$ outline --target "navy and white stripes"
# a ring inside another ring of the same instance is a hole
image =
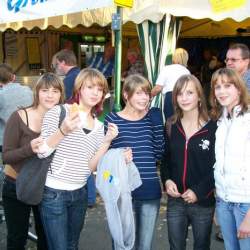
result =
[[[133,192],[133,197],[139,199],[154,199],[159,198],[161,194],[158,173],[157,175],[156,160],[161,159],[164,149],[164,136],[162,118],[159,109],[154,108],[152,113],[149,111],[147,115],[140,120],[136,121],[131,121],[124,119],[117,114],[113,112],[106,116],[104,124],[106,132],[108,122],[114,123],[118,126],[119,132],[118,137],[112,141],[111,148],[131,147],[133,154],[133,160],[139,171],[143,184],[142,186]]]

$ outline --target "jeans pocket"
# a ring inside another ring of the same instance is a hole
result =
[[[240,214],[244,216],[245,216],[248,211],[250,208],[250,203],[239,203],[237,207],[239,211]]]
[[[59,193],[55,191],[51,190],[47,188],[44,190],[43,199],[43,201],[52,201],[57,199],[59,195]]]

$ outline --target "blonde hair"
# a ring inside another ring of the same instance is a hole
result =
[[[132,74],[127,77],[126,77],[123,85],[122,94],[123,99],[125,103],[129,100],[138,88],[140,88],[146,93],[150,96],[151,90],[151,85],[147,79],[142,76],[138,74]],[[127,98],[125,97],[126,95],[127,97]]]
[[[105,97],[109,90],[107,81],[105,77],[101,72],[96,69],[92,68],[86,68],[82,70],[81,70],[77,77],[76,78],[74,87],[73,100],[73,101],[78,103],[79,105],[80,97],[80,91],[81,87],[85,85],[87,80],[88,80],[94,85],[96,85],[102,88],[103,89],[103,93],[101,101],[94,107],[93,106],[92,113],[94,114],[98,114],[102,111],[103,107],[103,102],[104,104]]]
[[[63,103],[65,98],[64,87],[63,81],[59,78],[56,74],[48,72],[49,73],[44,73],[38,80],[33,89],[33,102],[32,106],[36,108],[39,104],[39,91],[43,88],[50,88],[52,87],[59,90],[61,94],[60,97],[59,104]]]
[[[249,101],[249,96],[247,88],[245,83],[241,77],[235,70],[227,68],[221,68],[214,72],[212,76],[211,83],[210,99],[211,111],[211,117],[216,120],[222,115],[223,108],[218,102],[215,96],[215,87],[219,78],[225,79],[226,76],[226,81],[234,85],[237,90],[238,90],[240,94],[239,99],[239,104],[242,108],[241,113],[245,113],[248,109]]]
[[[188,53],[185,49],[181,48],[177,48],[174,53],[172,58],[172,62],[175,64],[180,64],[186,67],[187,67],[188,57],[189,59]]]
[[[198,109],[199,113],[198,118],[198,122],[199,124],[201,120],[206,121],[210,120],[209,119],[206,103],[206,102],[202,87],[199,80],[193,75],[182,75],[177,81],[174,87],[172,94],[172,98],[174,110],[173,124],[174,123],[179,119],[183,118],[183,112],[181,108],[179,106],[177,101],[177,97],[180,93],[187,85],[190,82],[194,83],[195,87],[199,100]]]

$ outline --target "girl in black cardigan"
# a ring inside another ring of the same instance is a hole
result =
[[[198,79],[192,75],[184,75],[177,81],[173,91],[173,102],[175,114],[171,119],[167,121],[168,134],[166,150],[166,164],[162,171],[163,176],[168,197],[167,220],[168,226],[168,233],[171,250],[185,250],[188,225],[192,225],[194,240],[194,250],[206,250],[210,249],[210,237],[212,225],[214,209],[214,197],[213,192],[214,188],[213,165],[215,160],[214,149],[216,123],[210,120],[208,116],[205,99],[203,93],[202,88]]]

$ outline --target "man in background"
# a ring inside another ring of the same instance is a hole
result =
[[[90,61],[88,67],[97,69],[98,70],[103,73],[106,79],[108,79],[112,77],[114,69],[114,61],[115,51],[114,47],[112,47],[111,43],[106,43],[104,48],[104,52],[103,53],[99,52],[96,53]]]
[[[142,60],[138,49],[133,48],[129,48],[127,52],[127,59],[129,63],[129,65],[127,69],[122,75],[124,77],[126,77],[132,74],[139,74],[143,76],[145,75],[144,69],[144,65],[143,60]]]
[[[74,86],[75,80],[80,71],[80,69],[77,65],[77,60],[73,50],[64,49],[58,52],[53,56],[52,63],[55,70],[55,73],[59,75],[60,76],[65,76],[64,80],[65,91],[66,101],[70,99],[72,97]]]
[[[2,150],[4,130],[6,125],[6,123],[12,113],[21,107],[26,107],[31,105],[33,101],[33,95],[31,89],[27,86],[23,86],[20,84],[15,82],[15,75],[10,65],[4,63],[0,65],[0,201],[2,200],[1,196],[2,192],[3,171],[2,154]],[[0,213],[0,220],[2,219],[2,215]]]
[[[225,61],[227,69],[228,68],[233,69],[239,73],[242,77],[245,82],[249,92],[250,94],[250,72],[249,68],[250,56],[250,52],[248,46],[244,44],[238,43],[237,43],[230,46],[227,52]]]

